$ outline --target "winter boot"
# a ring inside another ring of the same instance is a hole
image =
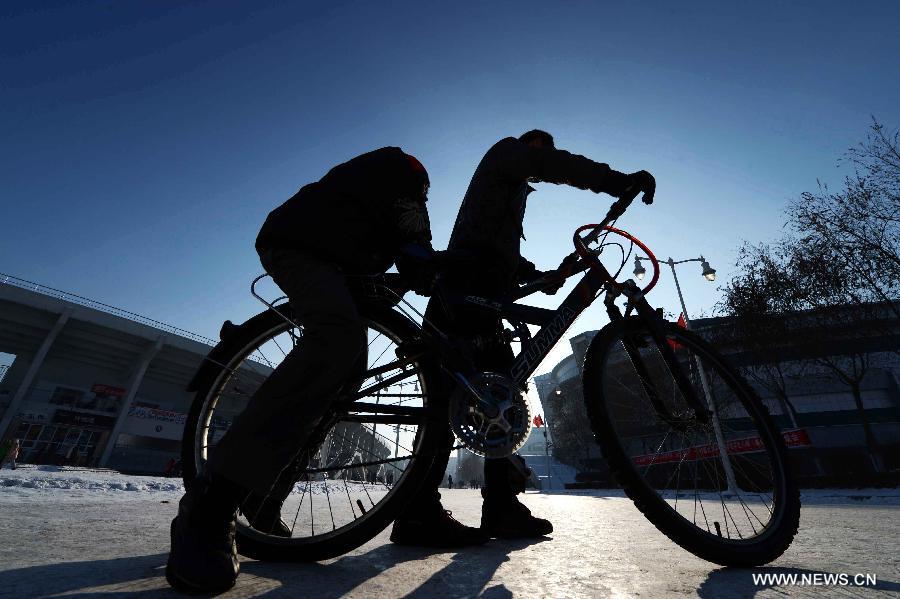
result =
[[[498,538],[536,538],[550,534],[553,530],[552,523],[545,519],[534,517],[526,506],[513,497],[504,502],[491,501],[486,497],[482,510],[481,530],[488,536]]]
[[[245,501],[240,505],[240,511],[248,520],[252,527],[261,532],[272,535],[288,538],[292,536],[291,528],[281,519],[281,509],[282,499],[270,495],[264,497],[256,493],[251,493]]]
[[[166,568],[166,577],[170,585],[177,589],[190,592],[224,592],[233,586],[239,571],[238,555],[235,540],[235,518],[241,491],[232,483],[219,479],[212,481],[204,477],[199,477],[180,500],[178,514],[171,524],[171,548]]]
[[[516,495],[524,492],[532,473],[524,459],[517,455],[513,455],[506,458],[485,460],[485,474],[486,484],[482,492],[483,502],[481,527],[484,533],[492,537],[505,538],[535,538],[552,533],[553,527],[549,521],[532,516],[530,510],[516,499]]]
[[[453,518],[450,511],[441,509],[423,516],[403,517],[394,523],[390,539],[394,544],[439,548],[456,548],[484,544],[490,539],[478,528],[466,526]]]

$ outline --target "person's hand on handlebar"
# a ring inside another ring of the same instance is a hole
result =
[[[642,199],[643,203],[649,205],[653,202],[655,193],[656,185],[655,179],[648,171],[642,170],[627,175],[630,181],[626,188],[618,195],[619,199],[625,199],[630,203],[639,193],[643,193]]]
[[[438,271],[438,253],[429,246],[409,242],[400,248],[400,252],[396,259],[397,270],[401,276],[404,285],[419,295],[430,296]]]
[[[520,256],[520,265],[517,274],[518,283],[526,285],[547,283],[540,289],[544,294],[553,295],[564,285],[565,277],[557,270],[544,271],[537,269],[533,263]]]
[[[542,293],[549,295],[555,295],[562,287],[565,284],[566,278],[559,270],[543,271],[538,279],[543,280],[547,280],[547,285],[540,289]]]

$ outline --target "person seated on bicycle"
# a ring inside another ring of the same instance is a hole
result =
[[[288,537],[291,532],[280,519],[280,498],[268,500],[267,495],[287,465],[299,454],[316,424],[344,384],[367,367],[367,327],[360,316],[348,275],[381,275],[396,262],[408,283],[423,293],[430,283],[428,270],[413,260],[403,261],[404,252],[427,255],[431,250],[431,230],[426,206],[429,176],[418,160],[393,146],[366,153],[331,169],[320,181],[307,185],[269,214],[255,242],[262,265],[288,297],[294,316],[303,324],[303,337],[264,382],[209,456],[208,470],[197,479],[180,501],[178,514],[172,525],[167,577],[172,586],[198,591],[225,590],[233,585],[239,570],[234,536],[236,511],[240,509],[256,529]]]
[[[646,171],[626,174],[613,170],[607,165],[555,148],[553,137],[547,132],[533,129],[517,138],[509,137],[501,140],[489,149],[476,169],[463,200],[449,242],[448,251],[465,253],[475,258],[463,267],[443,274],[438,285],[460,296],[505,297],[519,284],[551,276],[552,272],[542,272],[520,254],[526,198],[534,190],[528,183],[532,181],[565,184],[599,193],[604,192],[616,197],[644,192],[644,203],[651,203],[655,188],[654,178]],[[549,534],[554,529],[549,521],[535,517],[514,496],[524,491],[530,471],[522,458],[515,455],[508,458],[485,460],[481,529],[485,537],[535,537]],[[449,457],[448,453],[435,460],[426,482],[404,513],[395,523],[390,539],[396,543],[427,546],[459,546],[473,543],[473,537],[468,534],[452,534],[456,530],[442,525],[444,511],[438,490]],[[476,363],[479,368],[508,375],[514,356],[509,344],[502,339],[503,326],[499,318],[485,311],[457,307],[451,311],[442,305],[439,294],[434,294],[425,316],[452,334],[469,340],[477,350]],[[560,279],[544,292],[553,294],[558,290],[564,280]]]

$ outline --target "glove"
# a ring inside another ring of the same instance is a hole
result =
[[[397,268],[405,285],[418,294],[424,296],[430,296],[437,274],[437,270],[434,250],[427,246],[419,244],[406,244],[400,248],[400,252],[396,259]]]
[[[628,185],[618,197],[621,198],[626,197],[632,200],[639,193],[643,193],[642,200],[644,204],[651,205],[654,199],[656,184],[655,179],[648,171],[643,170],[627,175],[630,180]]]
[[[528,278],[520,281],[521,283],[528,284],[544,279],[548,282],[548,286],[541,289],[541,292],[550,295],[556,294],[565,282],[565,278],[561,276],[557,270],[543,271],[535,269]]]

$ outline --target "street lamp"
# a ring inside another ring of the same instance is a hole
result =
[[[699,376],[707,402],[711,412],[713,427],[722,458],[729,494],[737,495],[737,486],[724,437],[722,433],[716,408],[713,402],[704,366],[696,355],[694,357],[698,367]],[[715,270],[711,267],[706,259],[702,255],[698,258],[675,261],[670,257],[664,262],[671,268],[682,310],[686,329],[692,329],[675,269],[675,265],[688,262],[701,262],[702,276],[711,282],[715,280]],[[638,279],[642,279],[646,271],[640,262],[650,258],[636,256],[634,274]]]
[[[642,258],[637,256],[635,258],[635,267],[633,272],[636,277],[641,280],[645,277],[646,269],[642,266],[640,262]]]
[[[663,263],[670,265],[677,284],[677,277],[674,270],[674,265],[689,262],[701,262],[702,276],[711,282],[716,280],[716,270],[712,268],[707,260],[702,255],[698,258],[675,261],[671,257]],[[649,258],[640,256],[635,256],[635,265],[633,273],[639,280],[642,280],[646,274],[646,270],[640,262],[644,260],[649,260]],[[680,288],[679,295],[680,297]]]
[[[715,269],[712,269],[708,262],[701,256],[702,275],[710,282],[715,281],[716,275]]]

